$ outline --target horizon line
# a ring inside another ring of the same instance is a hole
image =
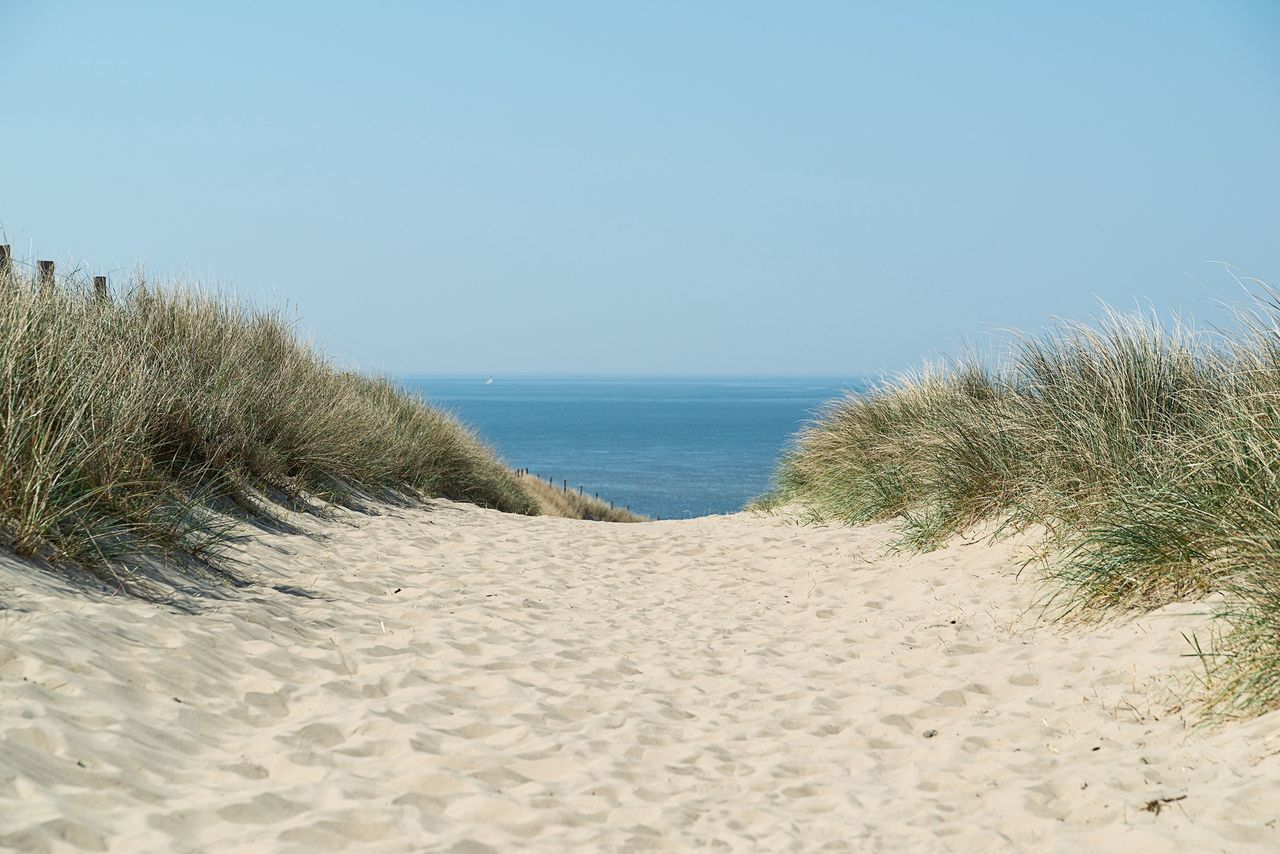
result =
[[[456,379],[492,379],[497,382],[503,379],[514,380],[546,379],[555,380],[587,380],[598,381],[621,380],[658,380],[667,381],[796,379],[801,380],[861,380],[884,375],[884,372],[842,373],[666,373],[659,372],[637,373],[610,372],[602,373],[568,372],[516,372],[504,373],[485,371],[468,371],[464,372],[389,372],[390,376],[405,380]]]

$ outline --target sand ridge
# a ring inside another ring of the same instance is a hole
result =
[[[10,561],[0,575],[0,845],[20,850],[308,850],[346,848],[371,851],[682,850],[702,846],[743,851],[1266,850],[1280,849],[1280,715],[1218,730],[1195,729],[1178,696],[1193,667],[1183,633],[1208,634],[1203,606],[1178,606],[1136,619],[1066,630],[1037,623],[1035,583],[1016,579],[1018,544],[957,543],[927,556],[885,557],[886,528],[803,527],[788,517],[735,516],[630,525],[512,516],[443,501],[316,528],[323,538],[266,534],[243,546],[243,574],[254,583],[196,603],[195,613],[118,596],[73,592]]]

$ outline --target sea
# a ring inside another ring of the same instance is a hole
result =
[[[790,440],[831,400],[867,388],[861,380],[832,378],[593,378],[480,376],[439,378],[417,377],[404,380],[406,387],[470,425],[512,468],[525,468],[560,487],[583,490],[652,518],[676,519],[735,512],[770,488],[780,457]]]

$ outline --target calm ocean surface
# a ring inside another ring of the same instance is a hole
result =
[[[787,441],[823,403],[861,385],[856,381],[832,379],[553,379],[496,377],[490,385],[481,378],[454,379],[416,378],[404,381],[408,387],[469,423],[512,467],[525,467],[559,485],[562,480],[647,515],[667,519],[734,512],[767,489],[780,454]]]

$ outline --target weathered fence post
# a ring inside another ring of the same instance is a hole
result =
[[[0,244],[0,278],[9,278],[12,274],[11,247],[9,244]]]
[[[37,260],[38,272],[38,280],[41,287],[48,288],[52,288],[54,284],[55,274],[55,262],[51,260]]]
[[[94,291],[96,299],[101,303],[105,303],[109,300],[107,276],[94,276],[93,281]]]
[[[566,480],[562,480],[562,490],[566,495],[567,493],[567,478]]]

